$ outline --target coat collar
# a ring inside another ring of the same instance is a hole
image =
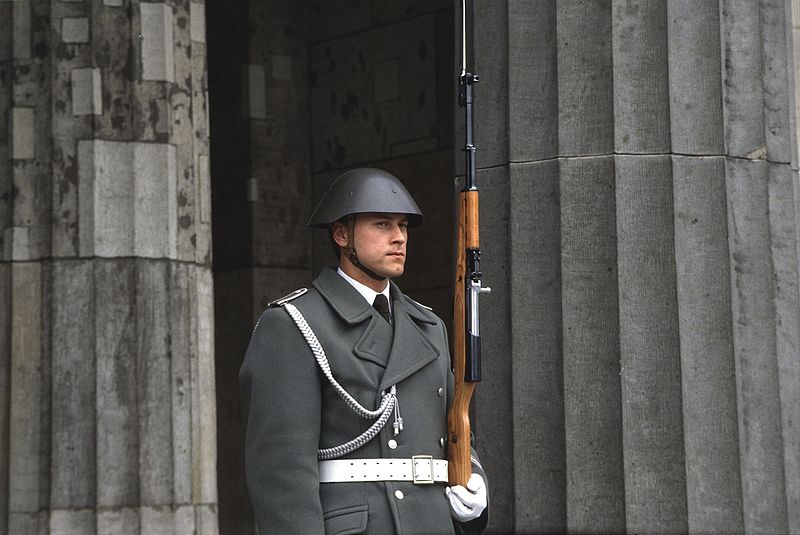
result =
[[[363,321],[372,317],[372,308],[356,289],[345,280],[333,269],[326,267],[320,273],[317,279],[313,281],[313,285],[327,302],[343,320],[352,325]]]
[[[416,304],[402,293],[395,283],[391,282],[390,292],[392,297],[394,331],[388,363],[379,387],[379,391],[383,390],[407,377],[437,358],[440,354],[440,350],[422,331],[419,324],[435,325],[437,320],[436,316]],[[313,284],[333,310],[348,324],[353,325],[370,319],[375,322],[383,320],[376,315],[372,308],[360,294],[333,269],[324,268]],[[362,338],[353,350],[361,358],[365,358],[365,352],[361,349],[367,341]],[[365,338],[372,336],[375,329],[368,328],[365,334]]]
[[[440,350],[423,332],[417,322],[435,324],[436,320],[425,314],[410,302],[393,282],[391,290],[394,307],[394,337],[387,367],[385,371],[378,390],[383,391],[396,384],[438,358],[440,354]]]

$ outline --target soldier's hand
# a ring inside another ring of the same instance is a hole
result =
[[[466,522],[478,518],[487,506],[487,493],[485,484],[482,477],[478,474],[473,473],[467,483],[466,487],[459,485],[450,487],[446,487],[445,492],[450,504],[451,512],[451,516],[460,522]]]

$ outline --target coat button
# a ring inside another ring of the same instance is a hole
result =
[[[441,437],[439,441],[441,447],[443,448],[445,446],[445,442],[446,442],[444,437]]]
[[[396,449],[398,445],[396,441],[397,440],[391,439],[388,441],[388,445],[390,449]]]
[[[437,392],[439,397],[443,397],[445,392],[443,387],[440,387]]]
[[[395,492],[395,496],[398,500],[402,500],[404,497],[404,495],[402,491],[400,490],[396,490]]]

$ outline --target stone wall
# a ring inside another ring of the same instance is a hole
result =
[[[462,119],[455,105],[459,13],[445,0],[202,2],[0,0],[0,457],[0,533],[216,533],[250,533],[254,532],[243,480],[241,403],[236,376],[253,323],[266,302],[308,282],[319,267],[332,261],[324,234],[306,232],[302,225],[328,183],[346,167],[382,166],[402,178],[425,212],[425,228],[411,234],[408,274],[399,282],[411,295],[449,317],[453,190],[460,188]],[[516,2],[476,0],[477,135],[484,279],[494,292],[483,300],[484,378],[474,400],[477,445],[491,481],[491,532],[800,532],[800,193],[797,120],[800,5],[793,1],[596,0]]]
[[[115,0],[99,2],[15,0],[0,3],[0,174],[0,220],[3,257],[0,266],[0,400],[0,533],[19,535],[30,533],[216,533],[216,469],[210,211],[204,3],[185,1],[161,3]]]
[[[477,2],[479,180],[481,184],[485,281],[496,290],[486,300],[484,381],[477,398],[478,444],[493,482],[493,532],[800,532],[800,403],[800,296],[798,289],[800,193],[797,158],[795,57],[797,2],[599,1]]]

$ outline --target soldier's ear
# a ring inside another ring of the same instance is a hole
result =
[[[331,231],[331,236],[334,243],[340,247],[346,247],[348,244],[348,235],[347,226],[342,223],[338,221],[333,224]]]

